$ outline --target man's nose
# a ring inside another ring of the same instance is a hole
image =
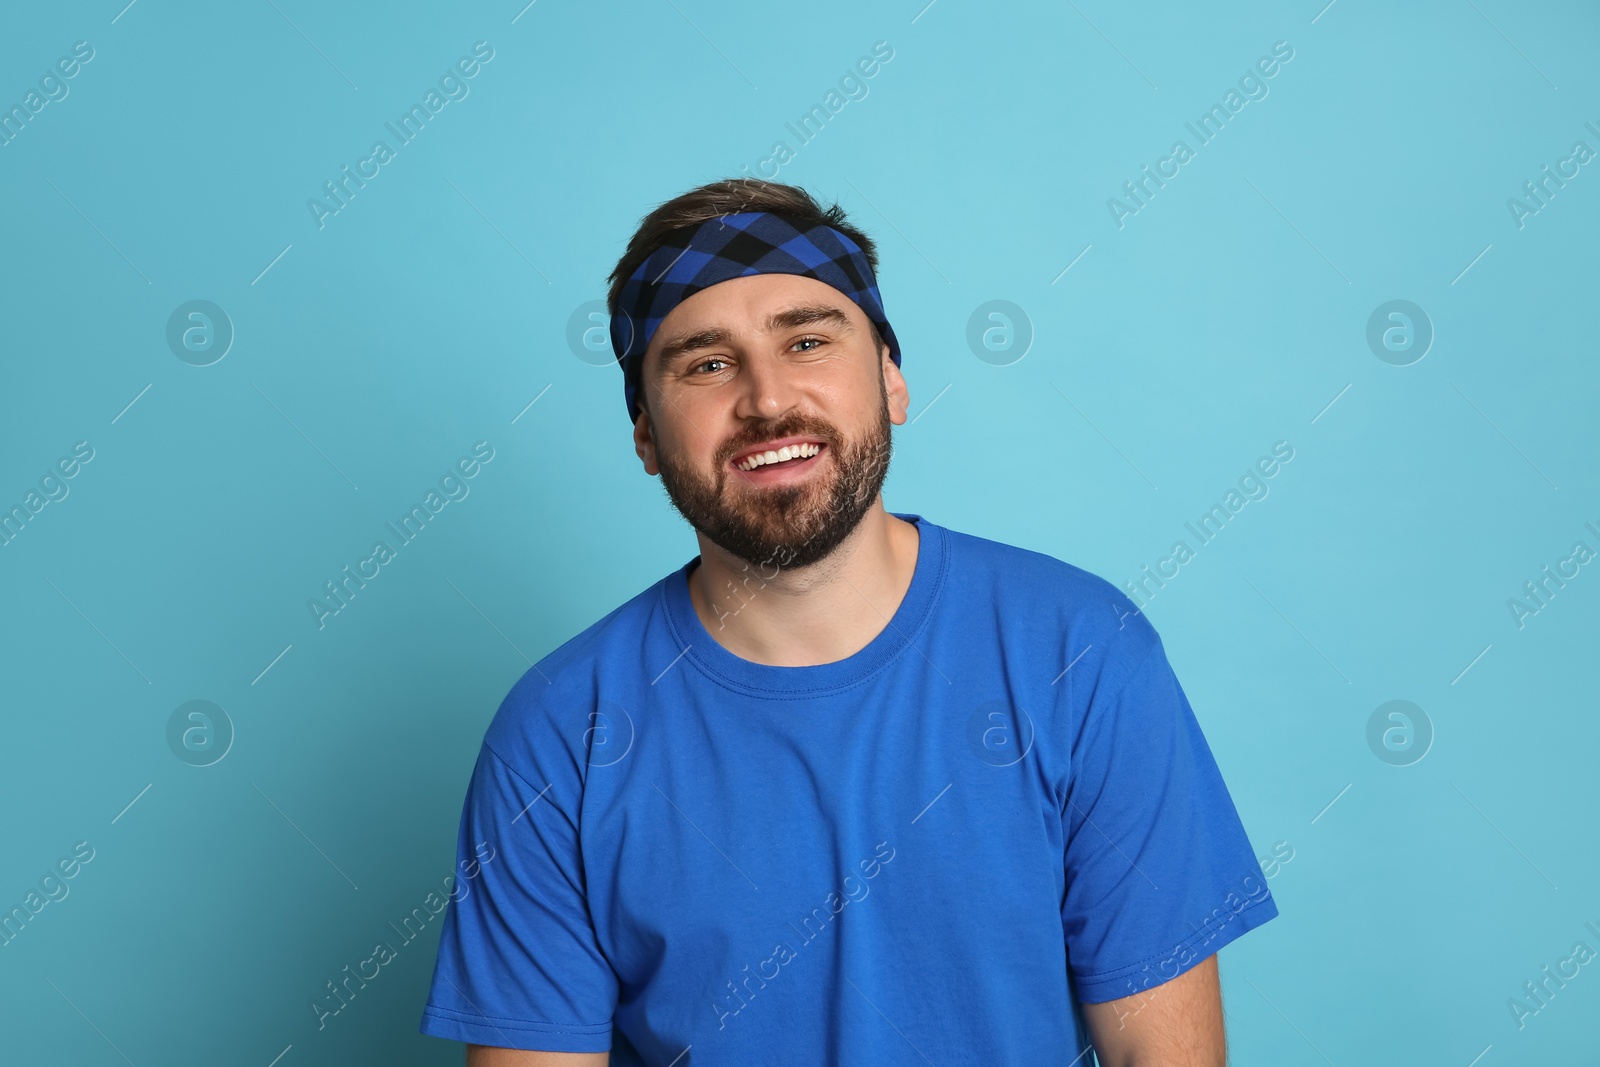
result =
[[[746,357],[739,373],[738,398],[735,415],[745,418],[775,419],[793,408],[797,395],[797,390],[790,367],[782,359],[762,353]]]

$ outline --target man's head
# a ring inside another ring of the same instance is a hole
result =
[[[751,564],[802,567],[828,556],[878,501],[891,456],[890,425],[905,423],[908,394],[875,290],[876,253],[871,240],[848,223],[837,204],[825,210],[799,187],[738,178],[702,187],[667,202],[645,217],[612,275],[609,302],[612,315],[630,315],[629,299],[638,299],[640,267],[656,253],[669,265],[695,231],[722,239],[725,216],[767,213],[842,250],[841,234],[855,245],[848,267],[871,291],[831,269],[819,272],[845,288],[804,273],[763,272],[732,276],[691,292],[656,323],[636,367],[634,443],[648,474],[660,474],[670,501],[705,538]],[[810,455],[749,468],[747,457],[758,446],[776,446],[797,437]],[[614,343],[627,346],[630,338],[613,328]]]

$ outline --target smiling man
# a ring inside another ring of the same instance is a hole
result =
[[[1226,1048],[1216,958],[1219,948],[1278,914],[1214,758],[1152,625],[1110,582],[1050,556],[967,534],[883,506],[893,426],[905,424],[909,400],[898,340],[883,311],[872,240],[798,187],[738,178],[696,188],[647,214],[611,277],[612,330],[636,452],[696,534],[698,555],[549,654],[515,683],[488,727],[463,806],[458,851],[491,840],[500,855],[447,911],[422,1032],[466,1042],[473,1067],[564,1065],[1084,1064],[1090,1044],[1106,1067],[1222,1067]]]

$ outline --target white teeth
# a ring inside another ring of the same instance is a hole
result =
[[[805,443],[753,454],[737,465],[739,469],[748,471],[762,465],[786,461],[790,459],[813,456],[820,451],[820,445]]]

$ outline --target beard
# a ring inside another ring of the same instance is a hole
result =
[[[833,425],[798,414],[748,429],[739,439],[718,450],[715,474],[708,477],[660,449],[656,455],[663,486],[675,509],[700,533],[735,557],[755,566],[805,567],[828,557],[855,529],[879,495],[888,471],[892,450],[891,429],[885,382],[880,374],[880,403],[877,418],[859,440],[845,441]],[[762,442],[794,435],[814,436],[827,444],[816,460],[829,465],[795,485],[756,485],[730,469],[727,459],[743,449]]]

